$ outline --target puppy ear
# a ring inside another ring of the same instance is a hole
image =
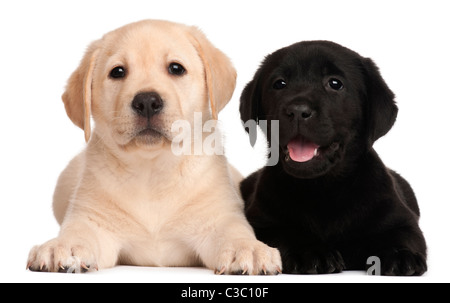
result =
[[[378,68],[372,60],[368,58],[364,58],[362,62],[366,78],[367,110],[369,144],[371,145],[378,139],[387,133],[392,127],[395,122],[397,116],[398,108],[395,103],[394,99],[395,97],[393,92],[389,88],[381,76]]]
[[[205,71],[207,89],[213,118],[217,120],[218,118],[218,112],[223,109],[230,100],[233,94],[235,87],[237,74],[229,58],[212,44],[198,28],[194,27],[190,27],[192,42],[198,53],[203,63]]]
[[[255,74],[253,78],[245,87],[241,95],[240,100],[240,113],[241,119],[245,129],[250,137],[250,142],[253,147],[256,143],[257,135],[257,126],[259,123],[260,114],[259,105],[261,101],[261,89],[260,85],[261,69],[259,69]]]
[[[97,55],[99,51],[99,40],[90,45],[79,66],[72,74],[68,81],[66,90],[62,96],[66,111],[67,114],[73,123],[84,130],[86,143],[89,140],[91,131],[90,122],[92,87],[92,78]]]
[[[240,111],[241,119],[244,123],[250,120],[258,121],[259,119],[258,105],[260,101],[260,93],[259,80],[261,72],[258,70],[255,74],[254,78],[246,85],[241,95],[240,100]]]

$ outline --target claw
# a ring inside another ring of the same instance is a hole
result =
[[[214,273],[220,275],[224,274],[224,273],[226,269],[226,268],[224,265],[220,271],[219,271],[216,269]]]
[[[44,266],[45,266],[45,262],[43,261],[41,261],[40,266],[40,270],[41,272]]]
[[[264,275],[267,275],[267,272],[265,267],[263,264],[262,268],[262,272],[263,270]]]
[[[277,265],[276,269],[279,274],[282,274],[282,271],[280,267],[278,266]]]
[[[32,262],[30,260],[27,264],[26,270],[30,270],[29,269],[31,266]]]
[[[88,268],[87,265],[83,262],[82,261],[80,265],[83,269],[88,270],[89,270],[89,266]]]
[[[248,271],[248,267],[246,266],[245,266],[243,271],[242,274],[242,275],[246,275]]]
[[[60,261],[58,264],[58,267],[62,270],[67,270],[65,268],[61,263]]]

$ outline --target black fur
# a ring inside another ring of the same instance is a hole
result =
[[[241,191],[246,203],[246,215],[260,240],[280,250],[282,256],[284,273],[330,273],[345,270],[365,270],[368,256],[376,256],[381,259],[381,275],[421,275],[427,270],[425,240],[418,225],[419,209],[414,193],[407,181],[384,165],[372,147],[374,142],[389,131],[395,122],[397,110],[393,94],[384,81],[373,61],[335,43],[324,41],[309,41],[295,44],[277,51],[267,56],[251,81],[245,88],[241,96],[240,111],[242,120],[279,120],[279,139],[271,137],[270,127],[266,134],[269,143],[279,144],[280,159],[276,166],[267,166],[252,174],[241,183]],[[319,155],[306,162],[294,162],[289,155],[288,142],[297,137],[319,145]],[[343,86],[340,90],[333,90],[330,80],[340,80]],[[280,84],[279,80],[284,81],[285,87],[280,88]]]

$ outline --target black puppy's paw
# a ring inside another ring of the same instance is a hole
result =
[[[316,251],[306,251],[302,252],[298,252],[294,254],[286,254],[282,256],[283,262],[283,273],[292,274],[320,274],[337,273],[341,272],[345,267],[343,259],[341,255],[338,251],[326,251],[322,252]]]
[[[427,266],[425,256],[419,253],[414,253],[409,250],[405,249],[398,250],[392,249],[392,250],[385,252],[380,255],[381,269],[381,275],[392,276],[419,276],[424,274],[427,270]]]

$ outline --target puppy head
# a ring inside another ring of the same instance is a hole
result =
[[[279,145],[282,166],[287,173],[300,178],[315,178],[346,167],[370,147],[380,137],[387,133],[395,122],[397,111],[393,94],[387,86],[374,63],[369,58],[364,58],[354,52],[335,43],[324,41],[309,41],[295,44],[277,51],[267,56],[251,81],[245,88],[241,96],[240,105],[241,118],[244,122],[248,120],[279,120],[279,137],[271,138],[270,128],[266,134],[270,143]]]
[[[205,120],[211,117],[217,119],[217,114],[231,98],[236,83],[236,73],[229,59],[209,42],[202,32],[196,28],[165,21],[146,20],[128,25],[106,34],[101,40],[93,42],[88,49],[78,68],[70,78],[65,92],[62,97],[68,115],[74,123],[85,131],[86,142],[90,136],[90,119],[91,113],[99,136],[110,143],[125,148],[141,148],[152,149],[160,147],[172,139],[171,124],[177,120],[193,121],[194,112],[202,112]]]

